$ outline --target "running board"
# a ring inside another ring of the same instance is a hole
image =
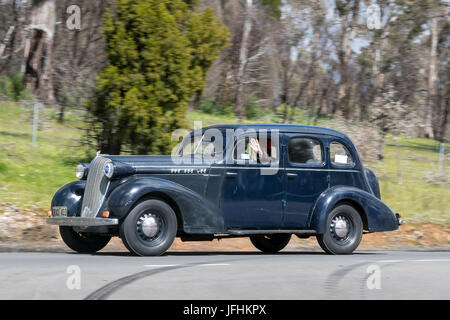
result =
[[[316,234],[316,231],[314,230],[291,229],[279,229],[261,230],[263,229],[257,230],[253,229],[249,230],[240,229],[236,229],[234,230],[227,230],[227,233],[231,235],[243,235],[264,234]]]

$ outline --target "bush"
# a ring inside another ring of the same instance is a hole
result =
[[[11,76],[3,76],[5,75],[0,76],[0,94],[4,95],[8,98],[15,101],[23,100],[27,100],[31,99],[31,96],[25,87],[24,80],[24,75],[21,73],[17,73]]]
[[[249,94],[247,95],[246,96],[245,103],[244,108],[245,106],[245,114],[246,118],[250,120],[255,119],[261,118],[264,114],[264,112],[263,108],[259,105],[257,96],[253,95],[254,94]]]
[[[215,99],[211,98],[204,98],[201,103],[200,106],[200,111],[204,113],[216,115],[224,115],[229,116],[234,114],[234,109],[232,104],[230,103],[221,104],[216,102]]]
[[[207,114],[223,116],[235,116],[235,108],[234,101],[229,100],[224,103],[218,103],[215,99],[211,98],[204,98],[200,104],[199,111]],[[245,117],[248,120],[261,120],[267,113],[265,109],[258,103],[258,97],[252,94],[247,94],[244,101]]]
[[[285,122],[287,123],[302,124],[308,124],[309,120],[305,111],[299,108],[293,108],[287,104],[280,104],[276,109],[275,114],[272,119],[273,122],[277,123],[281,123]],[[287,117],[286,121],[282,121],[286,115]]]
[[[0,94],[1,94],[9,98],[13,95],[12,84],[9,78],[5,76],[1,75],[0,76]]]

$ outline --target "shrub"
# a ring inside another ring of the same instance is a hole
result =
[[[259,105],[257,96],[256,96],[252,94],[248,94],[247,96],[246,94],[245,105],[245,114],[246,118],[250,120],[255,119],[261,118],[263,116],[264,112],[263,108]]]
[[[277,107],[277,109],[276,107],[275,114],[272,121],[276,123],[280,123],[287,122],[285,123],[304,124],[308,124],[309,120],[308,118],[305,110],[298,108],[293,108],[287,104],[282,104]],[[286,121],[282,120],[286,117]]]
[[[0,94],[4,95],[8,98],[15,101],[22,100],[27,100],[31,99],[31,96],[25,87],[24,80],[24,75],[21,73],[17,73],[11,76],[3,76],[5,75],[0,76]]]
[[[221,104],[216,102],[215,99],[211,98],[204,98],[201,103],[200,106],[200,111],[204,113],[216,115],[223,115],[230,116],[234,114],[234,109],[232,104],[227,102],[228,103]]]
[[[1,75],[0,76],[0,94],[1,94],[9,98],[13,95],[12,90],[12,84],[9,78],[5,76]]]

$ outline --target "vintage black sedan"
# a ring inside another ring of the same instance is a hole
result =
[[[388,206],[381,201],[377,176],[369,169],[364,167],[356,148],[346,135],[331,129],[310,126],[257,124],[259,125],[222,125],[195,130],[183,139],[171,156],[121,156],[98,154],[90,164],[80,164],[76,169],[77,181],[69,183],[55,193],[47,222],[59,226],[62,239],[72,249],[81,253],[93,253],[105,247],[113,236],[119,236],[131,253],[145,256],[160,255],[167,251],[177,236],[183,241],[200,241],[236,237],[248,237],[257,249],[271,253],[281,251],[288,243],[292,235],[304,238],[315,236],[322,249],[329,254],[350,254],[357,248],[364,233],[395,230],[402,222],[399,214],[394,214]]]

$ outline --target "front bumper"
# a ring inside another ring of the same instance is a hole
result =
[[[119,222],[118,219],[110,218],[97,218],[75,217],[51,217],[46,220],[47,224],[65,226],[81,226],[79,227],[87,226],[85,227],[94,226],[109,226],[118,225]]]

